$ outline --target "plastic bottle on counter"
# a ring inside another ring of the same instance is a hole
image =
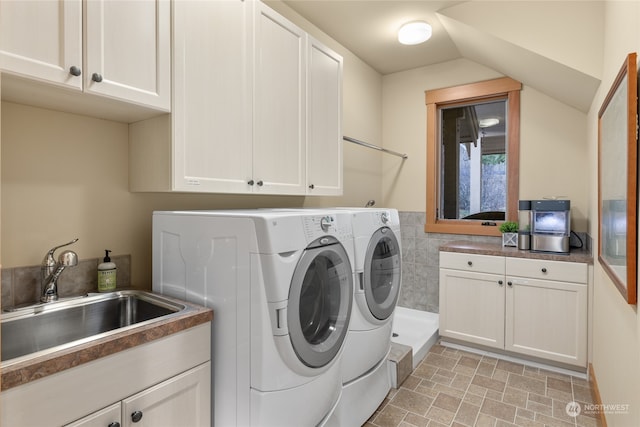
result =
[[[98,292],[113,292],[116,288],[116,275],[117,271],[116,264],[112,262],[109,256],[110,250],[105,250],[105,256],[102,263],[98,264]]]

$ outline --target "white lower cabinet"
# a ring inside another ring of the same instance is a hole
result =
[[[579,263],[446,252],[440,252],[440,335],[469,343],[482,345],[573,366],[586,367],[587,361],[587,264]]]
[[[211,427],[211,323],[206,323],[77,366],[3,391],[0,397],[0,426],[84,426],[108,427],[145,426],[172,426]],[[33,403],[37,402],[38,410],[34,410]]]
[[[475,256],[470,260],[469,271],[447,268],[443,268],[443,258],[447,258],[449,254],[441,253],[440,284],[440,335],[490,347],[504,348],[504,317],[505,309],[504,274],[492,272],[494,261],[499,261],[497,267],[504,271],[504,260],[493,257]],[[456,258],[459,254],[453,254]]]
[[[119,402],[108,407],[91,414],[77,421],[67,425],[66,427],[88,427],[92,426],[111,427],[122,427],[122,410],[121,403]]]
[[[210,389],[211,371],[210,362],[209,362],[134,395],[122,401],[89,415],[73,423],[67,425],[67,427],[86,427],[93,426],[116,427],[139,426],[158,426],[162,425],[173,426],[204,426],[209,424],[210,416]]]

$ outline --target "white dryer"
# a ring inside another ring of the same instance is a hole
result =
[[[353,272],[351,264],[353,242],[349,214],[253,211],[207,211],[153,212],[153,291],[194,302],[213,308],[212,337],[212,360],[213,419],[216,426],[313,426],[324,424],[330,417],[341,395],[341,358],[351,316],[353,292]]]
[[[401,242],[399,217],[396,209],[358,208],[344,208],[351,213],[354,238],[354,261],[355,281],[354,304],[342,362],[343,388],[342,396],[332,418],[333,424],[344,426],[363,425],[387,395],[391,387],[387,364],[387,358],[391,343],[392,325],[393,315],[399,295],[401,282]]]

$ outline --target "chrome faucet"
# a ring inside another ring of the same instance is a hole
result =
[[[78,237],[70,242],[55,247],[49,250],[45,256],[41,268],[41,278],[42,292],[40,302],[49,302],[58,300],[57,285],[58,278],[66,267],[76,266],[78,262],[77,254],[69,250],[60,253],[57,263],[54,258],[54,252],[59,248],[70,245],[78,241]]]

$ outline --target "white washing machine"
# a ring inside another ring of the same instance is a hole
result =
[[[212,363],[213,418],[215,426],[313,426],[325,424],[332,414],[342,392],[341,359],[351,314],[353,298],[353,272],[350,260],[353,255],[353,241],[349,214],[253,211],[209,211],[153,212],[153,291],[201,304],[213,308],[212,337]]]
[[[354,259],[355,283],[354,304],[342,361],[343,389],[340,401],[332,417],[332,424],[343,426],[363,425],[387,395],[391,387],[387,363],[387,359],[391,344],[392,325],[393,315],[399,295],[401,282],[401,242],[399,217],[396,209],[360,208],[345,208],[352,216],[352,223],[354,238]]]

